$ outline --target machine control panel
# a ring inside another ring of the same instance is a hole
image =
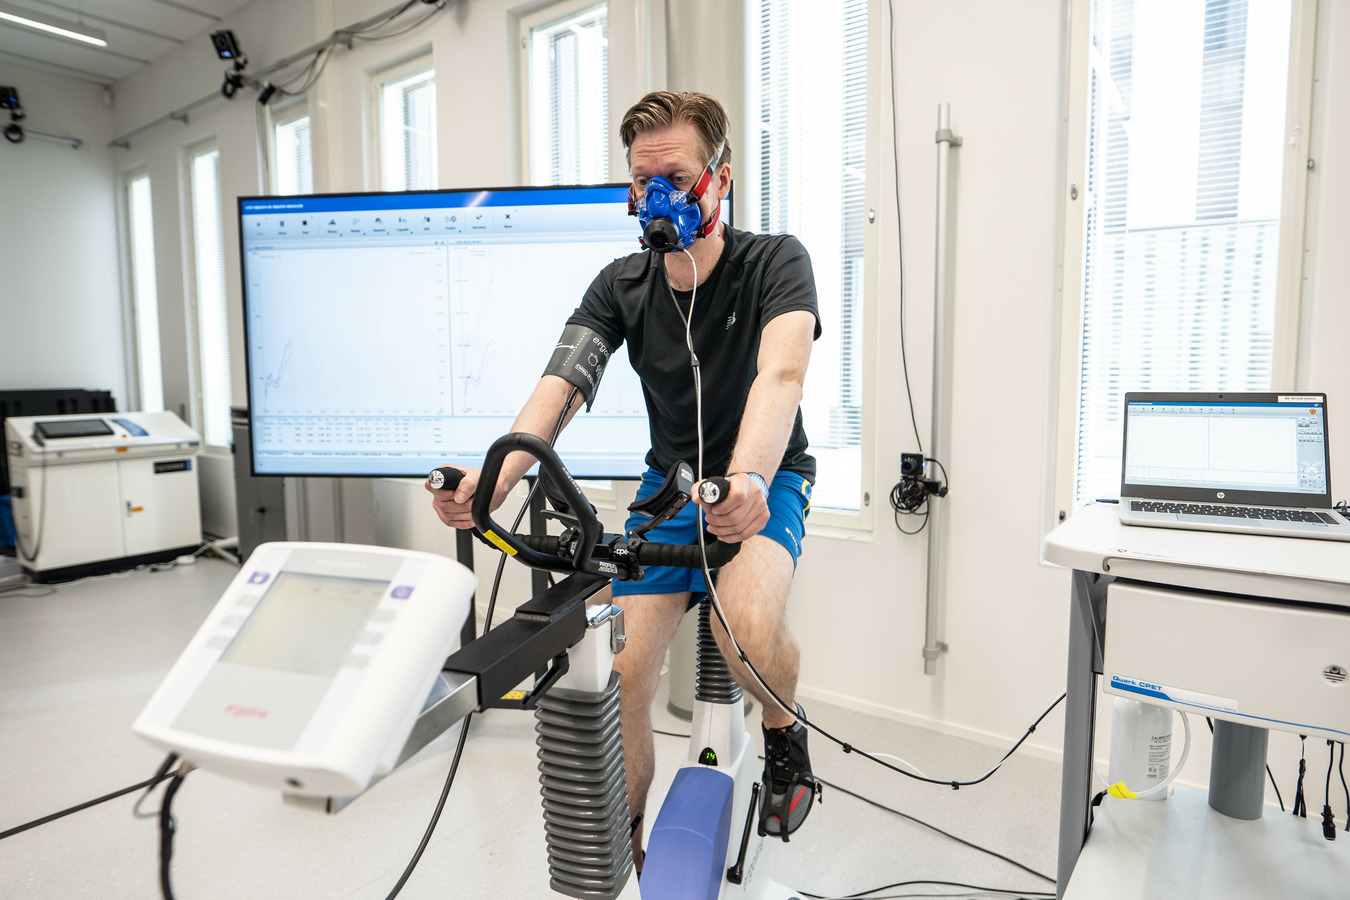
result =
[[[456,648],[477,581],[467,569],[442,556],[388,548],[316,543],[262,544],[244,565],[134,725],[135,733],[197,765],[253,783],[313,796],[350,795],[362,791],[374,776],[392,768],[446,656]]]

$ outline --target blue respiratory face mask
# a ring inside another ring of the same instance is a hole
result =
[[[705,225],[699,203],[711,182],[714,169],[722,154],[720,145],[713,160],[705,169],[697,184],[689,192],[679,191],[665,177],[654,177],[647,182],[643,193],[639,198],[630,187],[629,214],[638,217],[643,230],[639,243],[645,249],[651,249],[657,252],[675,252],[689,248],[696,239],[712,233],[720,217],[720,203],[709,220]]]

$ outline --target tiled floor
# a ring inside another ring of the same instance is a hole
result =
[[[233,574],[233,566],[207,559],[194,566],[108,578],[0,596],[0,831],[146,778],[154,772],[162,756],[130,733],[129,725]],[[444,737],[336,817],[286,806],[277,795],[199,771],[187,779],[174,805],[179,828],[172,874],[177,898],[345,898],[375,900],[386,897],[421,838],[442,786],[453,745]],[[531,715],[494,710],[474,720],[460,772],[429,848],[400,898],[527,898],[548,896]],[[823,802],[789,845],[768,844],[761,861],[775,880],[815,894],[838,896],[917,878],[1029,891],[1053,890],[1047,881],[827,787]],[[813,740],[814,767],[820,776],[1048,874],[1054,871],[1059,776],[1057,765],[1017,755],[984,787],[956,792],[903,779]],[[132,817],[133,797],[128,795],[0,842],[0,897],[116,900],[157,897],[157,823]],[[936,774],[981,774],[1001,755],[1001,750],[816,703],[809,714],[858,746],[895,753]],[[679,739],[659,736],[652,814],[685,748]],[[657,728],[680,732],[685,724],[666,712],[664,689],[657,699]],[[880,893],[975,896],[948,888],[915,886]]]

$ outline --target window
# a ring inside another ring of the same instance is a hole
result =
[[[528,46],[529,176],[532,184],[591,184],[609,181],[608,77],[607,60],[607,4],[590,5],[558,17],[557,5],[522,21],[522,42]]]
[[[155,264],[151,187],[150,175],[141,172],[127,180],[127,197],[129,245],[133,314],[139,389],[139,409],[143,411],[163,411],[163,385],[160,353],[159,318]]]
[[[314,193],[310,128],[310,119],[307,112],[281,119],[274,127],[274,178],[276,192],[283,195],[307,194]]]
[[[865,201],[868,3],[864,0],[843,0],[827,15],[820,7],[783,0],[755,0],[751,5],[751,101],[748,108],[755,120],[744,174],[749,202],[742,205],[749,228],[765,233],[792,233],[801,240],[811,255],[823,326],[823,337],[815,343],[802,408],[804,423],[819,470],[812,506],[858,514],[862,498],[862,337]]]
[[[193,243],[195,270],[195,290],[198,343],[200,425],[204,445],[214,447],[232,446],[231,402],[220,190],[219,152],[215,147],[194,153],[189,162],[193,209]]]
[[[1216,0],[1180,5],[1158,0],[1091,0],[1086,177],[1081,213],[1083,233],[1081,342],[1077,366],[1079,388],[1073,442],[1073,510],[1094,498],[1119,494],[1123,395],[1128,390],[1266,391],[1271,389],[1283,171],[1283,145],[1291,24],[1291,0]]]
[[[378,94],[381,161],[381,185],[383,190],[396,191],[435,189],[438,185],[434,70],[425,64],[411,71],[399,70],[378,86]]]

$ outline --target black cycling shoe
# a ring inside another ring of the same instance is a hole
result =
[[[760,802],[758,831],[760,835],[779,836],[786,842],[805,820],[816,798],[821,797],[821,786],[812,775],[807,747],[807,728],[798,721],[783,729],[762,728],[765,748],[764,792]],[[797,709],[799,715],[805,715],[799,703]]]

